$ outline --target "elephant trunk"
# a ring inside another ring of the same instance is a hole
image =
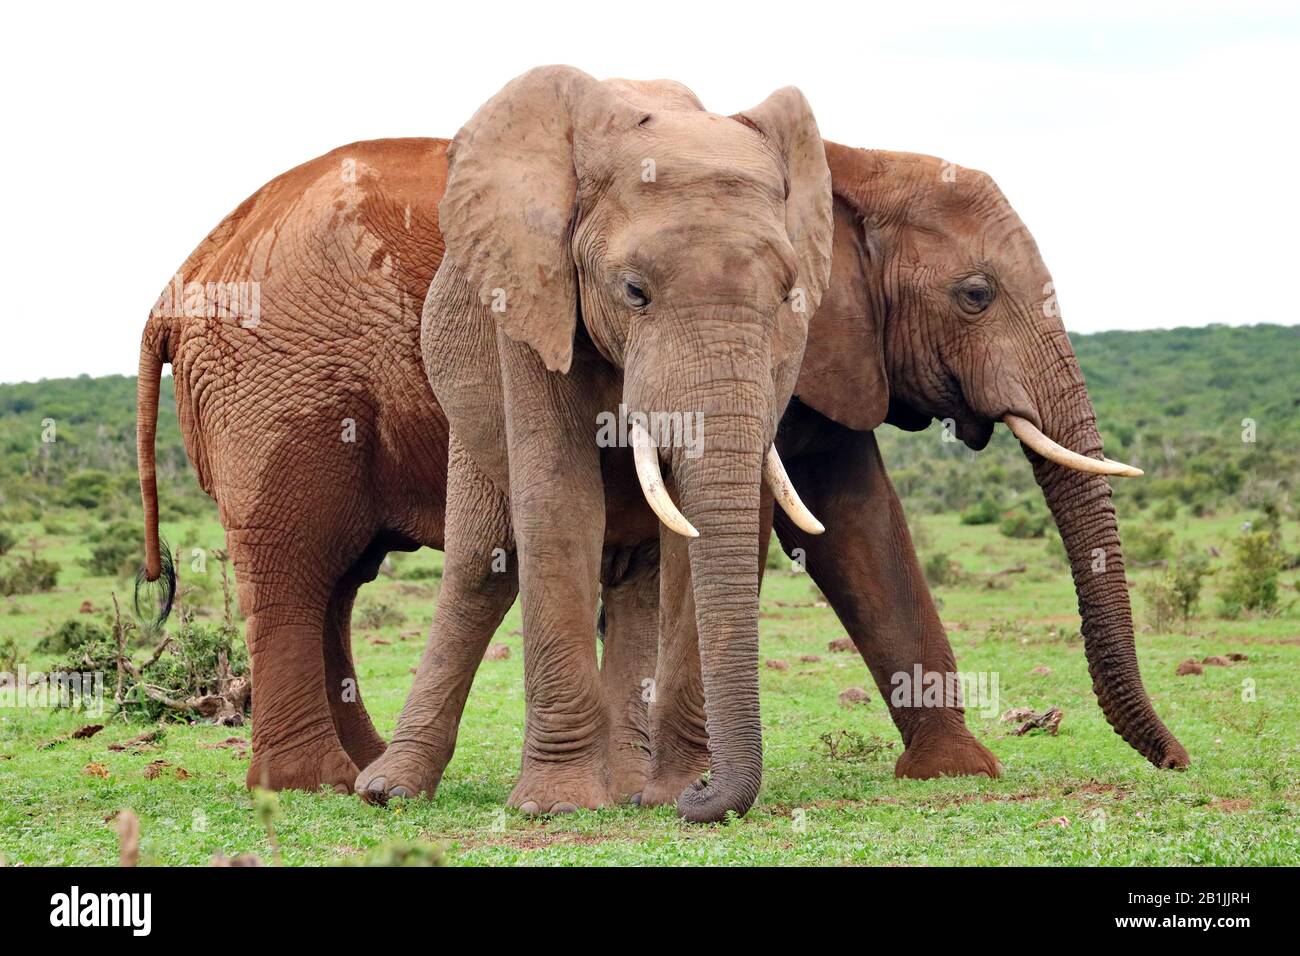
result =
[[[768,434],[766,420],[739,411],[705,417],[708,454],[695,460],[681,454],[674,455],[674,473],[684,509],[701,534],[689,544],[710,757],[708,784],[692,786],[680,795],[677,806],[681,816],[693,822],[713,822],[723,820],[729,811],[744,815],[756,799],[761,782],[762,756],[758,672],[758,550],[760,493]]]
[[[1188,753],[1158,717],[1145,690],[1139,672],[1124,561],[1110,486],[1104,475],[1086,473],[1044,458],[1026,445],[1024,449],[1059,531],[1069,558],[1079,604],[1086,655],[1096,695],[1105,716],[1116,732],[1153,764],[1162,768],[1183,768],[1189,764]],[[1062,445],[1091,459],[1102,459],[1102,444],[1081,374],[1067,341],[1061,343],[1060,363],[1056,365],[1055,384],[1063,373],[1071,378],[1065,388],[1038,402],[1044,433]],[[1040,375],[1035,381],[1053,381]]]

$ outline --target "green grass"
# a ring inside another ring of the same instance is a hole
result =
[[[1090,691],[1068,572],[1041,540],[1011,541],[991,526],[961,526],[954,514],[922,518],[918,535],[923,552],[945,551],[975,577],[935,592],[962,670],[998,673],[1000,708],[1059,706],[1065,713],[1059,735],[1013,736],[996,715],[968,713],[968,725],[1005,766],[1002,779],[894,780],[893,763],[902,746],[858,655],[829,653],[826,644],[844,633],[805,575],[769,573],[763,597],[762,657],[789,662],[788,670],[761,669],[766,773],[758,803],[745,818],[716,826],[688,826],[670,809],[615,808],[538,821],[502,809],[518,770],[524,711],[519,611],[512,610],[496,639],[512,647],[508,661],[484,661],[469,701],[456,754],[436,798],[378,808],[335,794],[282,793],[276,829],[282,862],[289,865],[360,861],[395,840],[444,842],[452,864],[1206,864],[1295,864],[1300,861],[1297,809],[1300,736],[1294,702],[1300,695],[1300,633],[1295,570],[1283,574],[1283,612],[1273,618],[1215,619],[1214,578],[1187,633],[1138,633],[1143,674],[1161,715],[1190,751],[1194,764],[1184,773],[1157,772],[1109,730]],[[158,748],[140,754],[107,749],[151,728],[107,716],[98,736],[46,745],[89,721],[73,712],[0,709],[0,853],[10,864],[113,864],[117,857],[117,836],[106,818],[125,808],[141,818],[143,863],[206,865],[216,853],[274,855],[243,784],[247,760],[236,749],[206,747],[249,729],[170,723]],[[436,599],[437,581],[404,578],[412,567],[439,565],[440,556],[427,551],[396,559],[397,576],[383,576],[361,596],[400,608],[405,621],[354,633],[365,698],[382,734],[395,725]],[[129,596],[128,582],[88,577],[77,561],[91,551],[84,538],[94,519],[70,510],[51,534],[34,524],[16,525],[20,554],[31,548],[63,565],[59,588],[48,594],[0,599],[0,638],[14,636],[29,670],[53,663],[32,653],[38,638],[90,600],[101,613],[112,591]],[[1246,514],[1170,521],[1178,544],[1226,548]],[[191,519],[163,529],[177,550],[222,546],[221,529],[211,520]],[[857,760],[832,759],[818,738],[844,730],[856,731],[869,745]],[[1180,660],[1241,652],[1250,660],[1188,677],[1174,676]],[[869,689],[868,703],[841,707],[837,695],[852,685]],[[985,576],[1020,564],[1027,568],[990,589]],[[1284,525],[1288,553],[1298,550],[1295,522]],[[155,759],[169,762],[159,776],[146,780],[145,769]],[[1256,700],[1242,699],[1246,680],[1255,682]],[[107,778],[85,772],[93,762],[106,768]],[[818,663],[799,663],[802,654],[820,654]],[[1145,612],[1134,591],[1139,625]]]

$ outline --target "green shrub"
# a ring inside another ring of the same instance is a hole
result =
[[[1031,539],[1044,537],[1050,521],[1049,515],[1040,511],[1035,511],[1025,507],[1019,507],[1008,513],[1002,520],[1000,524],[1000,531],[1004,536],[1015,539]]]
[[[97,641],[107,641],[110,636],[109,631],[104,626],[82,618],[67,618],[54,630],[43,636],[36,646],[37,653],[64,654],[80,650]]]
[[[1283,563],[1283,555],[1272,533],[1266,531],[1246,531],[1233,543],[1234,557],[1229,567],[1227,584],[1220,596],[1220,610],[1224,617],[1236,617],[1245,611],[1273,612],[1278,606],[1278,576]]]
[[[986,496],[981,498],[961,512],[960,520],[963,525],[983,525],[997,523],[1001,517],[1001,508],[995,500]]]
[[[965,582],[969,576],[958,563],[950,559],[946,552],[936,552],[926,559],[923,564],[923,574],[928,584],[933,587],[939,587],[959,585]]]
[[[1124,549],[1126,558],[1138,565],[1149,565],[1167,559],[1173,538],[1173,531],[1161,528],[1151,528],[1139,525],[1124,534]]]
[[[17,538],[11,530],[7,528],[0,528],[0,556],[7,554],[17,543]]]
[[[1171,498],[1162,501],[1156,508],[1153,513],[1154,517],[1158,520],[1163,521],[1169,521],[1173,520],[1177,517],[1178,511],[1177,502]]]
[[[1209,572],[1208,563],[1204,556],[1196,553],[1186,553],[1175,566],[1142,582],[1139,586],[1139,592],[1146,601],[1149,624],[1158,632],[1168,632],[1178,618],[1185,623],[1193,616],[1198,606],[1204,578]]]
[[[1159,574],[1142,581],[1137,588],[1145,602],[1147,619],[1154,632],[1162,633],[1169,631],[1177,612],[1177,602],[1168,574]]]
[[[97,576],[115,577],[120,575],[133,573],[142,565],[144,558],[143,546],[137,539],[123,538],[105,540],[93,548],[90,557],[81,562],[90,574]]]
[[[402,624],[406,619],[406,615],[398,609],[385,602],[372,600],[365,602],[356,610],[356,622],[357,626],[368,629],[378,629],[388,626],[396,626]]]
[[[1175,598],[1177,609],[1185,621],[1189,620],[1197,611],[1204,579],[1210,572],[1208,560],[1204,555],[1194,551],[1187,551],[1181,556],[1170,576],[1170,582]]]
[[[35,556],[18,558],[12,570],[6,575],[0,577],[0,594],[8,596],[39,593],[51,590],[56,586],[60,565]]]
[[[87,469],[73,474],[66,482],[63,489],[63,501],[71,506],[89,509],[97,508],[102,502],[111,500],[114,496],[111,475],[101,470]]]

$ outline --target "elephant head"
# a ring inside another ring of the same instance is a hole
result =
[[[1156,715],[1140,678],[1122,550],[1107,475],[1141,475],[1137,469],[1106,459],[1085,382],[1057,309],[1052,280],[1028,231],[990,176],[926,156],[854,149],[826,143],[836,200],[833,281],[814,323],[795,395],[806,404],[851,429],[870,430],[885,420],[908,429],[923,429],[933,417],[952,421],[959,438],[976,451],[987,445],[996,422],[1005,422],[1021,442],[1066,546],[1075,582],[1090,673],[1101,708],[1116,732],[1158,767],[1181,768],[1189,764],[1187,752]]]
[[[647,502],[668,528],[692,539],[689,547],[711,746],[710,786],[683,794],[679,808],[688,819],[711,820],[751,806],[762,778],[757,669],[758,559],[755,546],[764,473],[798,521],[815,526],[785,482],[771,442],[797,375],[809,322],[829,278],[832,226],[829,172],[814,117],[802,95],[793,88],[780,89],[757,107],[731,118],[706,112],[687,89],[671,82],[599,81],[571,67],[542,67],[515,79],[478,111],[453,142],[440,218],[447,253],[426,305],[426,339],[431,305],[456,283],[492,319],[502,349],[526,347],[546,371],[526,381],[501,359],[512,487],[516,468],[514,437],[524,430],[519,416],[544,404],[529,389],[562,387],[560,379],[585,383],[574,394],[600,393],[610,368],[631,427],[636,468]],[[680,415],[703,424],[703,444],[661,440],[645,423],[683,421]],[[547,423],[546,427],[584,429],[564,467],[578,471],[597,450],[590,421]],[[434,387],[456,429],[457,403],[438,368],[429,370]],[[661,465],[669,465],[681,511],[665,489]],[[515,501],[516,534],[523,518]]]

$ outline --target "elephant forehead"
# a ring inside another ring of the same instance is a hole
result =
[[[597,155],[593,168],[601,174],[594,178],[618,191],[631,191],[648,197],[677,189],[697,189],[756,194],[783,200],[786,186],[784,164],[758,133],[730,119],[711,114],[671,111],[652,114],[647,124],[622,137],[613,147]]]

